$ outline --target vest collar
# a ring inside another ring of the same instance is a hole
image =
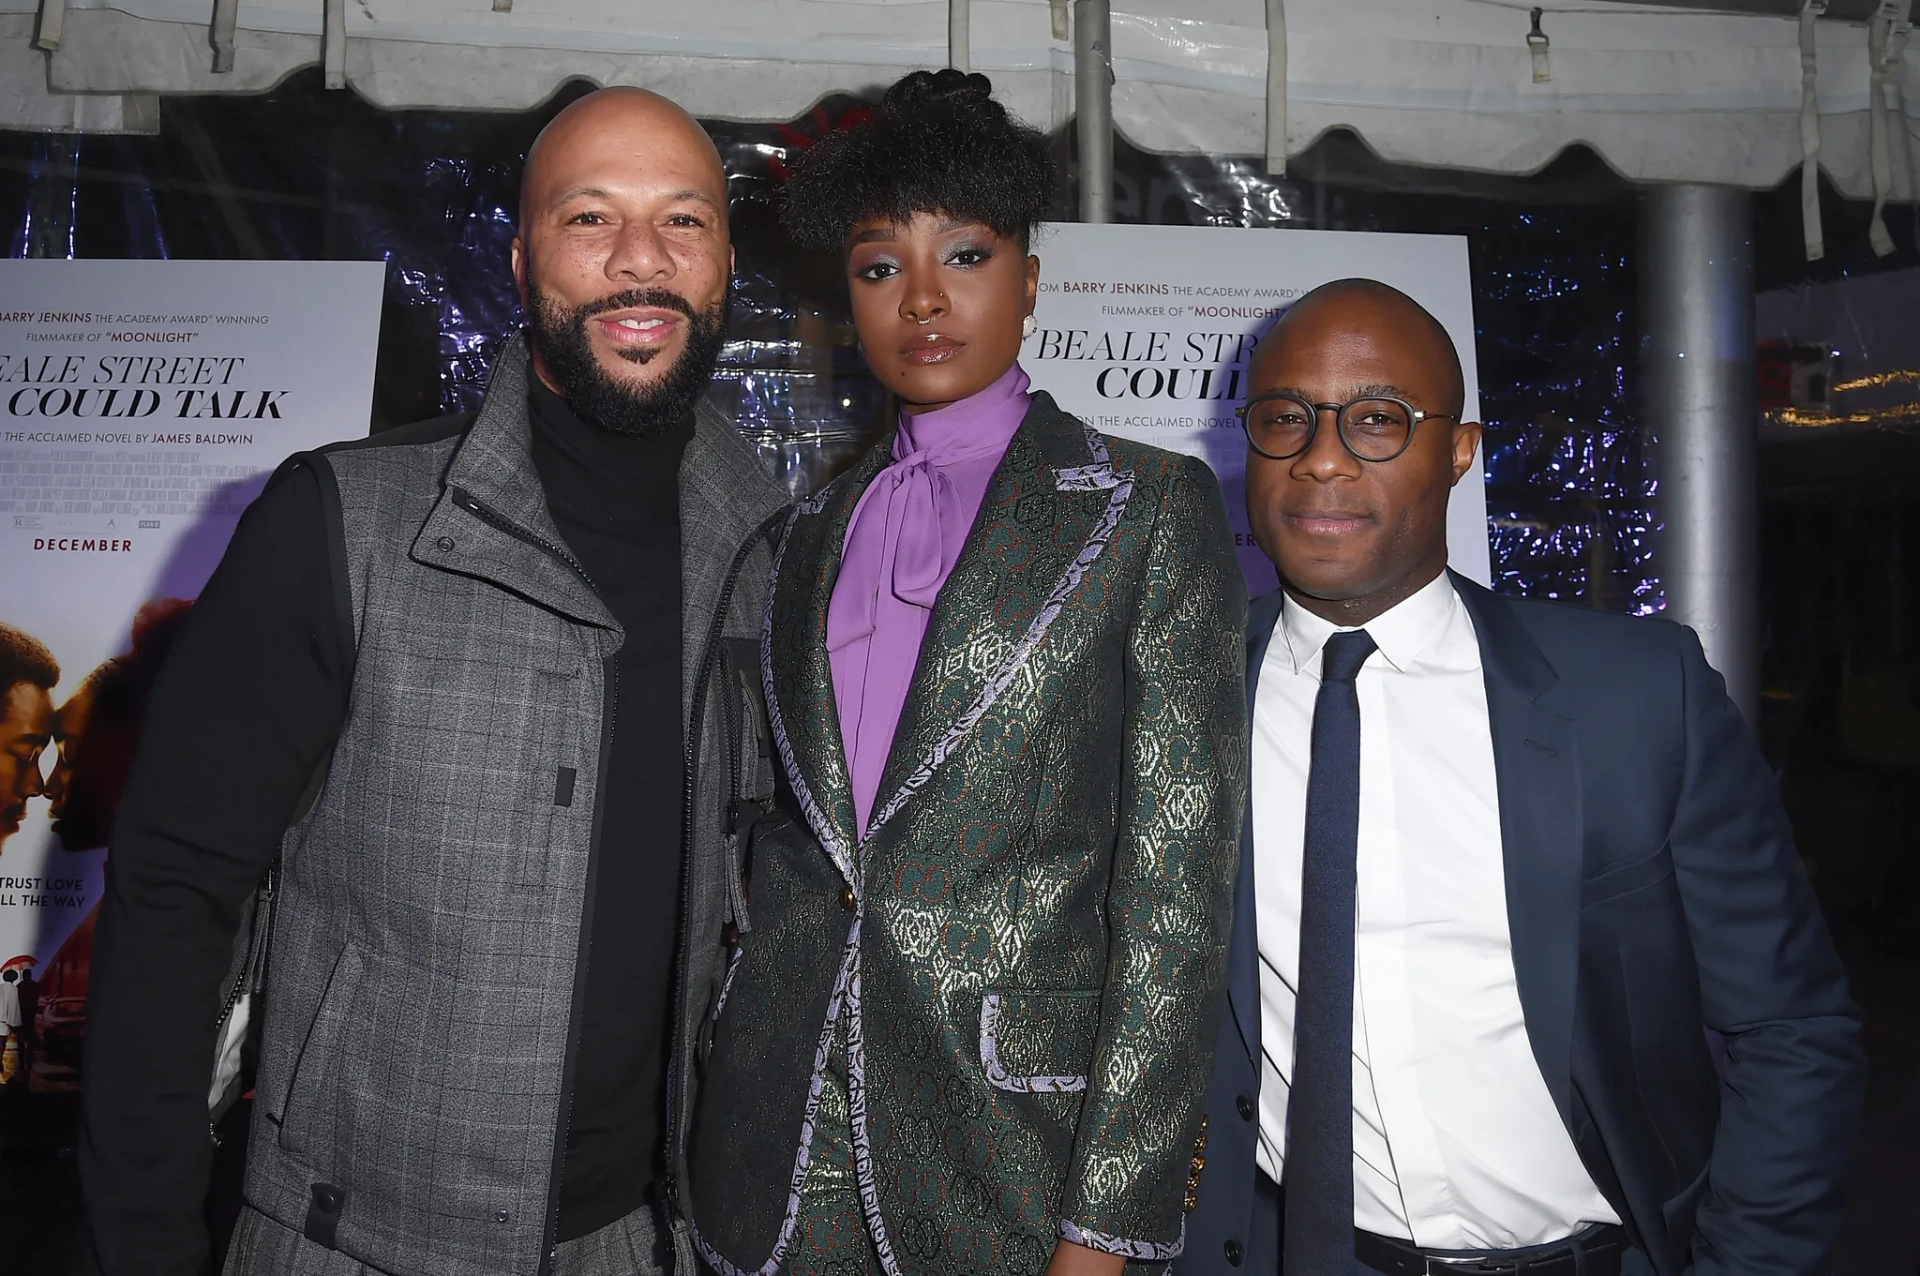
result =
[[[413,545],[412,556],[424,564],[486,578],[579,621],[618,632],[620,628],[574,561],[553,521],[532,460],[527,398],[531,363],[524,332],[514,334],[496,359],[482,407],[447,468],[441,497]],[[696,410],[694,435],[683,455],[679,471],[684,623],[688,638],[704,637],[735,551],[772,515],[789,503],[786,492],[767,472],[756,452],[727,417],[703,398]]]

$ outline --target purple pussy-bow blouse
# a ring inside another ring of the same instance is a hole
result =
[[[879,472],[861,496],[851,516],[827,619],[827,649],[860,837],[864,837],[934,603],[955,563],[980,508],[993,473],[1029,408],[1029,379],[1017,363],[988,387],[947,407],[915,415],[901,414],[892,463]]]

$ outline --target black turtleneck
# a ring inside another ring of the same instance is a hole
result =
[[[626,636],[616,660],[612,734],[601,804],[588,945],[560,1201],[557,1240],[585,1235],[635,1209],[662,1169],[662,1126],[682,877],[681,574],[678,471],[694,427],[690,416],[648,436],[621,434],[585,422],[536,378],[529,380],[533,459],[556,527]]]

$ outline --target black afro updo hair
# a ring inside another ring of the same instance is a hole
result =
[[[872,117],[825,137],[790,161],[791,178],[783,199],[782,223],[794,240],[806,248],[840,251],[854,225],[871,218],[903,223],[915,214],[936,212],[982,224],[1027,246],[1034,226],[1050,213],[1057,174],[1042,133],[1018,122],[994,99],[988,77],[946,69],[913,72],[889,87]]]

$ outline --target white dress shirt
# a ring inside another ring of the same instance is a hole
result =
[[[1556,1241],[1596,1222],[1619,1222],[1578,1157],[1531,1050],[1518,993],[1508,924],[1496,780],[1482,663],[1471,619],[1445,574],[1364,626],[1378,647],[1356,678],[1361,722],[1353,1085],[1355,1222],[1358,1227],[1434,1249],[1508,1249]],[[1282,1177],[1292,1065],[1305,810],[1311,729],[1324,643],[1339,628],[1288,600],[1260,671],[1252,724],[1251,773],[1263,1044],[1257,1163],[1276,1181]]]

